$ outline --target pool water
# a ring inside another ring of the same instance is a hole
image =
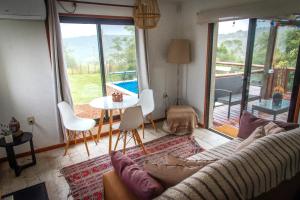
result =
[[[139,90],[138,89],[138,84],[137,80],[133,80],[135,81],[127,81],[123,82],[115,83],[114,84],[127,90],[136,94],[138,94]]]

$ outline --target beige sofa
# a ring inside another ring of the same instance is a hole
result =
[[[265,199],[299,199],[300,187],[300,127],[291,131],[268,136],[257,140],[247,147],[239,152],[234,151],[236,147],[243,139],[236,139],[218,147],[195,155],[189,158],[190,160],[207,159],[214,159],[219,158],[220,160],[203,168],[193,175],[175,186],[167,189],[165,192],[156,198],[157,200],[182,199]],[[132,193],[128,191],[126,187],[113,171],[104,175],[105,200],[115,199],[136,199]]]

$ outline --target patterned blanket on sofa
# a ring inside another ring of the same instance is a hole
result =
[[[268,136],[258,139],[248,146],[239,152],[234,152],[236,145],[242,140],[238,139],[221,146],[194,156],[190,159],[208,159],[223,158],[203,168],[195,174],[181,182],[177,185],[166,190],[163,194],[156,198],[157,200],[184,199],[196,200],[201,199],[251,199],[271,190],[285,180],[289,180],[300,171],[300,128],[290,131]]]

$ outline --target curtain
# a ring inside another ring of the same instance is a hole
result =
[[[141,29],[136,29],[136,39],[137,59],[137,70],[138,78],[139,92],[140,92],[145,89],[148,89],[149,87],[149,73],[148,69],[147,50],[147,34],[145,30]]]
[[[54,76],[55,84],[56,104],[62,101],[66,101],[68,103],[72,106],[73,104],[67,74],[67,70],[64,64],[61,35],[59,16],[56,7],[56,0],[47,0],[47,19],[48,37],[50,45],[50,51],[51,65],[53,72]],[[60,127],[61,139],[63,142],[64,138],[63,129],[59,113],[58,114],[58,122]]]

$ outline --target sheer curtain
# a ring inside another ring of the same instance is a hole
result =
[[[64,64],[61,36],[60,24],[59,17],[56,6],[56,0],[47,0],[47,24],[49,37],[50,49],[51,65],[54,76],[55,84],[56,99],[56,103],[63,101],[67,102],[72,106],[73,104],[67,74],[67,70]],[[58,121],[60,128],[61,138],[62,142],[64,139],[64,129],[62,125],[60,117],[58,112]]]
[[[136,29],[136,39],[137,59],[137,68],[138,78],[139,92],[140,92],[145,89],[148,89],[149,87],[149,73],[148,69],[147,50],[147,34],[145,30],[141,29]]]

